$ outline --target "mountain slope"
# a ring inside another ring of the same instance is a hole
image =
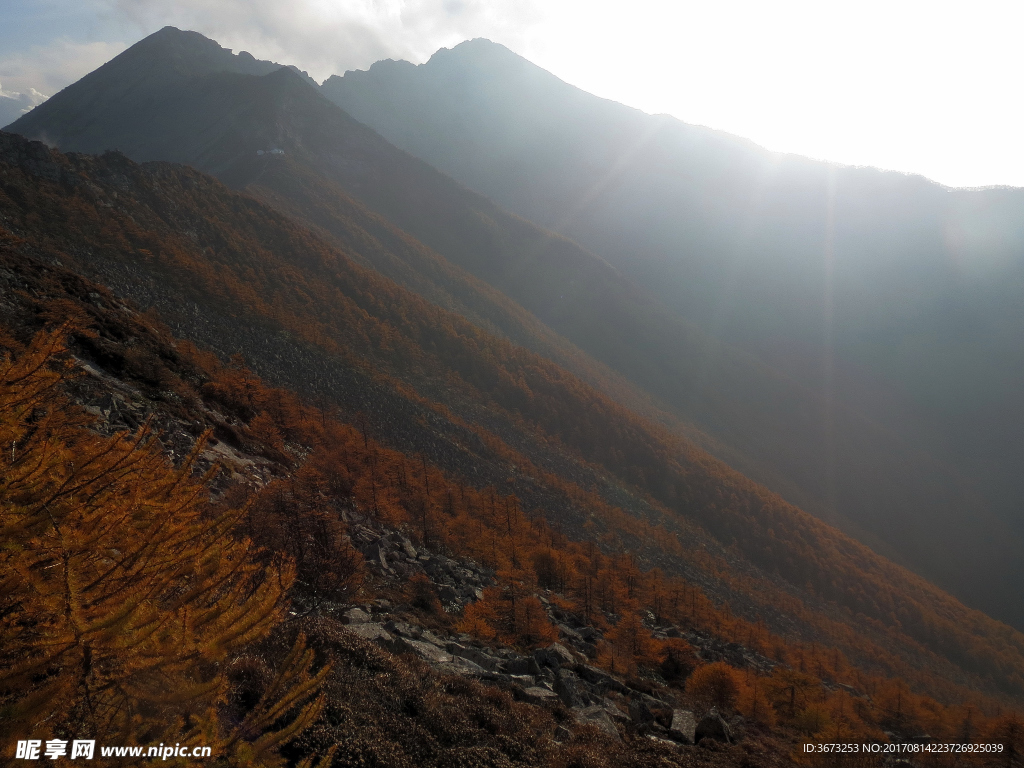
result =
[[[1009,596],[991,600],[992,585],[1020,579],[1014,569],[984,574],[984,546],[959,572],[947,556],[983,508],[1018,538],[1024,530],[1015,503],[1024,489],[1018,469],[1024,456],[1018,436],[1024,421],[1016,394],[1024,359],[1020,331],[1024,322],[1017,297],[1024,280],[1024,191],[1007,189],[951,190],[917,177],[865,168],[848,168],[765,151],[746,140],[663,116],[651,116],[575,89],[499,45],[476,39],[436,53],[425,65],[389,61],[324,82],[322,92],[387,139],[539,225],[559,231],[594,251],[655,294],[670,308],[726,344],[736,344],[811,392],[806,402],[827,403],[815,431],[794,431],[783,444],[747,446],[753,464],[772,464],[771,451],[801,445],[801,460],[777,473],[796,483],[803,495],[776,484],[777,489],[827,518],[829,509],[875,535],[915,567],[1004,616],[1024,620]],[[871,443],[826,408],[846,409],[883,428],[898,449],[866,473],[859,469],[872,459],[860,448],[842,449],[839,443]],[[908,467],[906,482],[889,483],[885,467]],[[943,490],[924,504],[913,500],[937,486]],[[800,466],[814,466],[813,477],[800,476]],[[941,509],[936,525],[927,523],[933,508]],[[909,538],[932,539],[919,549]],[[958,534],[942,538],[949,524]]]
[[[956,602],[931,585],[782,501],[665,430],[635,415],[548,361],[478,329],[354,263],[345,253],[250,197],[235,193],[193,170],[164,164],[136,165],[119,155],[65,156],[6,133],[0,137],[0,220],[5,280],[20,272],[74,269],[106,285],[114,293],[160,313],[179,335],[210,346],[225,356],[241,351],[264,376],[339,407],[342,414],[387,445],[428,460],[449,477],[488,494],[493,518],[496,494],[516,494],[516,509],[534,510],[573,537],[632,550],[644,563],[686,578],[751,622],[764,620],[781,637],[835,647],[863,669],[906,678],[917,688],[953,700],[969,689],[1024,696],[1024,636]],[[406,464],[400,474],[362,475],[366,499],[406,487]],[[11,292],[4,302],[33,301],[44,315],[68,312],[68,304],[33,300],[29,292]],[[282,433],[260,425],[249,412],[246,428],[281,442]],[[237,375],[229,385],[244,402],[253,388]],[[126,360],[112,356],[106,365],[120,367]],[[271,395],[267,408],[284,409]]]
[[[903,738],[926,729],[939,742],[980,735],[1012,749],[1015,719],[992,700],[946,707],[909,691],[905,682],[862,676],[837,650],[790,643],[713,605],[694,584],[640,570],[631,554],[606,556],[591,545],[568,540],[536,519],[514,519],[520,556],[534,561],[538,592],[513,602],[534,611],[533,630],[542,645],[531,653],[528,639],[509,636],[507,545],[496,553],[482,530],[506,540],[507,520],[487,515],[488,495],[463,486],[426,530],[392,505],[397,501],[411,511],[454,478],[367,439],[364,433],[283,390],[270,388],[235,362],[229,366],[173,335],[149,312],[59,265],[37,261],[23,242],[4,231],[0,243],[0,348],[19,358],[13,367],[0,361],[0,395],[5,429],[25,415],[14,456],[4,451],[0,509],[9,521],[37,498],[20,492],[17,506],[7,504],[44,448],[57,472],[97,475],[95,463],[69,459],[61,444],[72,422],[81,445],[113,432],[120,443],[139,422],[155,428],[160,440],[142,444],[158,464],[198,454],[197,468],[220,462],[231,476],[211,489],[231,511],[216,523],[238,518],[239,483],[264,486],[228,537],[256,538],[257,548],[248,547],[243,565],[276,582],[267,566],[293,561],[298,572],[269,638],[230,651],[220,681],[232,690],[215,713],[202,712],[208,745],[215,731],[228,736],[265,689],[267,664],[284,671],[285,699],[323,693],[323,702],[303,711],[286,731],[267,730],[266,720],[214,749],[215,754],[263,752],[261,762],[273,764],[277,745],[290,760],[336,748],[335,760],[354,764],[373,755],[382,766],[480,764],[565,766],[567,759],[593,766],[691,765],[696,735],[675,722],[708,707],[707,680],[733,681],[739,697],[715,697],[732,727],[732,745],[702,745],[701,764],[751,768],[790,763],[785,756],[824,709],[846,736],[869,742]],[[96,721],[88,690],[74,684],[65,703],[46,696],[44,722],[17,722],[52,677],[4,687],[5,708],[22,734],[45,740]],[[9,605],[5,619],[22,631],[8,634],[2,650],[18,667],[25,656],[53,650],[39,623],[56,618],[42,606]],[[159,685],[163,716],[152,721],[176,739],[182,709],[196,722],[195,701],[217,693],[163,677]],[[303,634],[321,672],[312,691],[290,652]],[[60,333],[34,333],[56,316],[74,317],[70,357],[61,350]],[[3,551],[7,564],[47,556],[46,549],[14,546]],[[80,681],[81,666],[65,663],[58,672],[64,680]],[[80,528],[57,507],[65,541]],[[201,448],[195,438],[212,425],[222,434]],[[182,560],[158,546],[161,566],[177,568]],[[40,347],[56,353],[52,370],[38,366]],[[118,647],[123,671],[140,649]],[[591,567],[596,591],[588,606],[585,575]],[[152,708],[134,685],[127,702]],[[130,472],[105,489],[119,491],[135,479]],[[523,687],[535,681],[556,687],[558,706],[547,689]],[[556,629],[567,646],[542,647]],[[127,546],[145,549],[149,542],[129,533]],[[24,527],[13,526],[13,542],[25,541]],[[652,608],[633,617],[631,601]],[[39,378],[59,386],[39,394]],[[90,500],[101,512],[111,494]],[[800,685],[797,709],[787,686]],[[112,525],[100,544],[125,530]],[[208,637],[181,632],[185,644]],[[537,677],[509,673],[526,665]],[[38,430],[41,412],[52,429]],[[173,575],[177,590],[187,566]],[[109,593],[91,613],[110,605]],[[75,560],[96,552],[85,546]]]

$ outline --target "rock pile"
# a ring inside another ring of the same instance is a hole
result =
[[[495,583],[495,572],[467,559],[455,560],[414,545],[408,537],[399,531],[389,530],[351,511],[344,511],[341,516],[349,525],[348,535],[354,545],[365,556],[370,571],[385,579],[406,581],[419,574],[425,574],[434,586],[445,611],[459,612],[465,605],[482,597],[484,588]]]
[[[405,614],[400,621],[391,603],[381,599],[360,607],[339,607],[336,612],[351,632],[393,653],[415,655],[439,671],[469,677],[506,688],[520,701],[541,705],[561,705],[571,710],[577,723],[591,726],[619,740],[622,730],[675,745],[691,745],[707,737],[729,743],[733,738],[728,726],[715,711],[699,721],[692,711],[675,708],[670,694],[654,690],[652,694],[637,689],[590,663],[602,638],[601,631],[539,596],[559,634],[559,641],[526,654],[505,646],[487,644],[467,634],[442,635],[410,621]],[[413,543],[402,531],[389,530],[370,518],[348,509],[343,514],[351,541],[365,556],[368,569],[379,578],[400,583],[423,573],[433,585],[445,610],[453,612],[482,597],[484,588],[495,584],[495,572],[470,560],[450,558]],[[719,652],[717,640],[694,635],[692,643],[713,653]],[[688,637],[673,626],[655,628],[654,635]],[[726,646],[720,650],[745,659],[751,653],[745,648]]]
[[[654,628],[653,636],[657,638],[672,637],[681,637],[694,647],[703,661],[708,662],[723,661],[736,668],[750,668],[761,674],[769,675],[778,666],[777,662],[756,652],[740,643],[726,642],[707,633],[693,630],[683,631],[675,626]]]

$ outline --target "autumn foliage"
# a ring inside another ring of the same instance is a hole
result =
[[[66,402],[59,386],[68,370],[59,332],[40,335],[20,358],[0,360],[0,439],[5,448],[0,459],[0,525],[5,545],[0,551],[0,696],[4,739],[55,734],[100,734],[111,742],[136,743],[197,739],[226,755],[272,762],[275,749],[310,723],[320,709],[317,689],[327,669],[311,678],[312,657],[300,638],[278,671],[276,685],[245,711],[237,728],[221,722],[216,712],[229,684],[222,665],[249,644],[264,637],[281,618],[283,598],[293,578],[290,566],[263,567],[248,541],[232,535],[246,510],[211,508],[203,481],[190,476],[201,444],[179,467],[172,468],[147,428],[103,438],[87,429],[88,419]]]

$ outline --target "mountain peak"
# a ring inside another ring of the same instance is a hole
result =
[[[111,126],[103,127],[109,116],[119,114],[127,107],[127,114],[139,116],[153,114],[154,105],[195,88],[195,79],[220,74],[246,75],[260,77],[271,75],[286,81],[297,77],[315,88],[320,87],[307,74],[294,67],[257,59],[247,51],[237,54],[197,32],[166,26],[142,40],[10,125],[8,130],[67,149],[96,153],[114,147],[127,151],[133,146],[126,138],[130,131],[113,130]],[[96,118],[88,123],[68,123],[61,117],[91,110]],[[113,136],[120,136],[125,140],[112,143]]]
[[[458,53],[465,55],[496,54],[509,54],[521,58],[507,47],[483,37],[478,37],[461,42],[450,48],[440,48],[431,58],[441,55]]]
[[[222,71],[231,71],[245,74],[264,75],[283,66],[274,62],[259,60],[247,52],[236,54],[198,32],[166,26],[132,46],[105,66],[117,63],[135,63],[141,60],[151,63],[172,64],[178,73],[186,75],[199,75]]]
[[[490,70],[542,72],[550,77],[554,76],[503,45],[482,37],[461,42],[449,49],[441,48],[431,56],[424,66],[428,68],[440,65],[451,64],[460,67],[468,66]]]

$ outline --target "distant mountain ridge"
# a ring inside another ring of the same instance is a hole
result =
[[[136,160],[168,160],[191,164],[257,196],[343,246],[360,263],[371,266],[432,301],[551,359],[630,407],[670,410],[711,435],[706,444],[730,464],[825,518],[842,522],[863,539],[999,616],[1015,617],[1020,609],[1012,584],[1023,576],[1020,536],[990,513],[968,479],[918,446],[908,447],[885,419],[867,419],[840,401],[833,406],[821,393],[684,321],[604,259],[505,210],[395,147],[327,100],[294,70],[233,56],[202,36],[169,28],[156,33],[12,125],[12,130],[53,142],[65,150],[95,152],[115,147]],[[615,376],[628,378],[654,398],[650,403]],[[615,371],[602,369],[573,350],[573,345]],[[257,155],[257,151],[279,147],[284,155]],[[836,428],[831,444],[825,428]]]

